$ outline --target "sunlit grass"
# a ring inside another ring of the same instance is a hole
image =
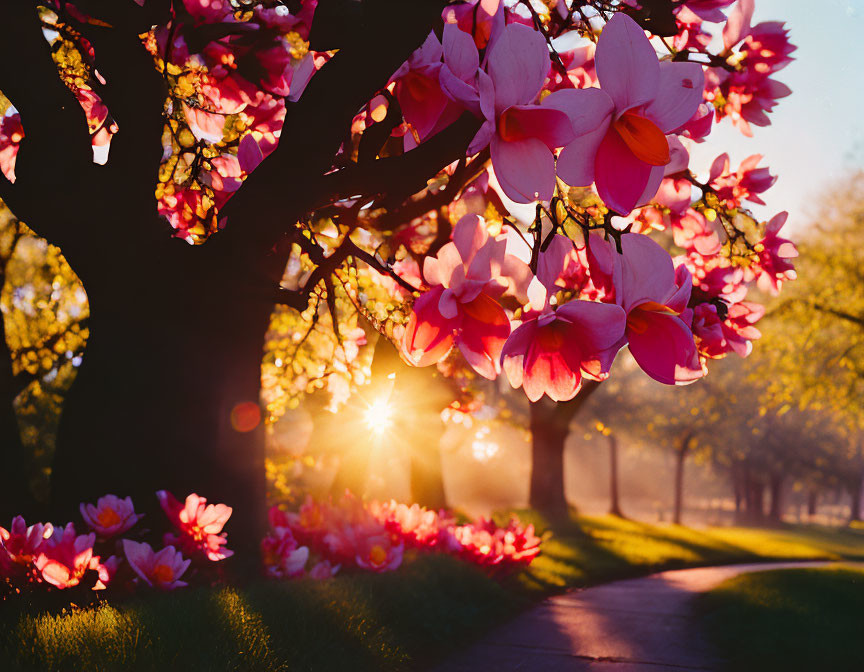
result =
[[[738,672],[789,672],[827,670],[834,672],[860,672],[864,658],[864,639],[862,635],[862,606],[864,602],[864,568],[814,568],[782,570],[742,575],[728,581],[709,593],[698,598],[697,606],[716,645],[729,659],[728,670]]]
[[[339,670],[376,671],[414,669],[422,661],[436,659],[472,639],[534,600],[565,589],[677,567],[750,561],[771,558],[864,558],[864,530],[799,527],[771,530],[725,528],[698,530],[669,525],[653,525],[611,517],[579,518],[576,525],[547,532],[542,551],[529,570],[500,584],[472,567],[448,556],[425,556],[391,574],[340,576],[329,582],[259,582],[241,589],[226,587],[141,596],[124,603],[63,613],[24,609],[14,600],[0,606],[0,670],[11,670],[235,670],[250,671]],[[531,511],[519,514],[544,529],[544,521]]]

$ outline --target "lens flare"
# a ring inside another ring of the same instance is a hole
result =
[[[378,399],[371,403],[364,414],[365,423],[372,432],[376,434],[382,434],[389,430],[393,424],[393,411],[386,399]]]

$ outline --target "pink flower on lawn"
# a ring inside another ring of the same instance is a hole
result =
[[[543,36],[533,28],[515,23],[506,26],[490,47],[484,70],[477,72],[476,86],[454,76],[448,76],[449,68],[441,68],[441,84],[448,95],[485,120],[468,149],[468,154],[475,154],[491,144],[492,165],[501,188],[508,197],[519,204],[551,199],[555,185],[555,164],[554,151],[570,142],[575,135],[566,114],[555,108],[534,104],[551,68],[549,51]],[[445,40],[445,63],[479,63],[476,45],[460,31],[451,30],[452,40]]]
[[[299,546],[289,527],[276,527],[269,535],[262,540],[261,547],[263,560],[267,574],[274,577],[292,577],[301,575],[309,558],[309,550],[307,546]]]
[[[656,380],[666,384],[687,384],[701,377],[703,373],[690,325],[687,307],[692,287],[691,275],[685,266],[680,266],[676,270],[668,253],[648,236],[639,234],[626,234],[621,236],[622,251],[619,302],[627,315],[626,338],[632,355],[643,371]]]
[[[64,589],[77,586],[88,570],[98,571],[100,581],[107,583],[110,579],[107,571],[99,562],[100,558],[92,553],[96,537],[94,533],[86,535],[77,535],[73,524],[69,523],[65,528],[55,528],[53,535],[39,546],[39,553],[35,560],[35,565],[45,581],[60,589]],[[105,587],[97,584],[97,588]]]
[[[98,499],[96,505],[81,503],[79,507],[82,516],[86,524],[101,537],[109,537],[125,532],[144,516],[135,513],[133,503],[129,496],[122,500],[114,495],[107,495]]]
[[[606,25],[598,42],[595,59],[600,88],[559,91],[545,98],[542,106],[565,111],[570,118],[576,138],[562,150],[557,163],[557,176],[572,186],[588,186],[595,182],[598,193],[610,209],[625,215],[654,196],[670,161],[670,148],[666,136],[691,120],[701,104],[704,79],[701,64],[666,61],[659,63],[655,52],[644,32],[631,18],[617,13]]]
[[[364,536],[359,537],[354,560],[359,568],[377,572],[384,572],[396,570],[402,563],[404,548],[404,543],[393,544],[388,533],[376,535]]]
[[[453,233],[453,241],[443,246],[435,258],[426,257],[422,274],[432,288],[416,300],[402,342],[402,350],[408,360],[416,366],[427,366],[442,360],[455,344],[472,367],[483,377],[494,379],[500,371],[499,359],[503,345],[510,333],[510,324],[506,313],[496,300],[507,288],[507,278],[525,278],[529,272],[527,265],[507,253],[507,241],[490,236],[481,217],[468,214],[458,222]]]
[[[0,526],[0,547],[5,550],[11,560],[17,563],[29,563],[34,559],[45,540],[51,537],[54,529],[51,524],[38,523],[28,527],[22,516],[17,516],[13,520],[9,530]]]
[[[534,402],[545,394],[555,401],[564,401],[574,398],[580,389],[583,375],[595,381],[605,379],[618,348],[610,350],[624,335],[625,313],[618,305],[575,299],[553,309],[549,299],[559,290],[558,283],[575,251],[572,242],[564,236],[556,235],[539,260],[537,277],[529,289],[530,304],[521,325],[511,334],[502,351],[503,368],[513,388],[523,387],[529,399]]]
[[[211,561],[223,560],[233,555],[233,551],[223,548],[227,542],[225,533],[220,534],[224,525],[231,516],[232,508],[223,504],[207,505],[207,500],[194,493],[187,497],[184,505],[180,504],[172,494],[166,491],[157,491],[157,496],[163,510],[171,522],[179,531],[179,535],[165,534],[165,544],[178,544],[180,548],[188,553],[203,553]]]
[[[179,580],[189,567],[191,560],[183,558],[182,554],[172,546],[167,546],[156,553],[148,543],[140,543],[124,539],[122,543],[125,556],[131,568],[147,585],[164,590],[170,590],[187,586],[186,582]]]
[[[323,580],[331,578],[337,574],[341,566],[340,564],[332,565],[329,560],[321,560],[314,565],[308,572],[308,577],[315,580]]]

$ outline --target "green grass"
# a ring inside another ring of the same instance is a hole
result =
[[[832,568],[794,569],[770,571],[741,575],[726,582],[714,590],[697,598],[697,607],[705,620],[709,635],[717,646],[729,659],[728,670],[736,672],[788,672],[826,670],[833,672],[860,672],[864,665],[864,568]]]
[[[579,518],[579,526],[547,533],[542,553],[527,571],[499,584],[468,565],[446,556],[422,556],[393,573],[382,575],[343,575],[331,581],[259,582],[241,589],[229,587],[180,591],[165,595],[144,595],[122,603],[60,613],[12,600],[0,606],[0,667],[5,670],[79,670],[107,672],[133,670],[275,671],[322,670],[380,671],[414,669],[468,642],[537,599],[562,590],[669,568],[770,559],[821,559],[864,558],[864,530],[792,527],[773,531],[730,528],[696,530],[678,526],[645,524],[611,517]],[[544,521],[527,511],[520,515],[542,526]]]

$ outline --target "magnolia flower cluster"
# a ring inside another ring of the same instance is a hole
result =
[[[539,552],[540,539],[534,535],[532,526],[523,527],[514,519],[505,527],[499,527],[489,520],[481,519],[472,524],[459,525],[447,513],[429,510],[416,504],[409,506],[392,501],[384,503],[372,502],[366,505],[348,493],[339,502],[317,501],[309,497],[297,512],[286,512],[275,506],[270,511],[271,532],[261,544],[267,575],[281,578],[306,576],[317,579],[327,578],[343,568],[354,568],[362,571],[381,572],[392,571],[401,565],[406,551],[441,552],[456,556],[496,574],[509,572],[528,565]]]
[[[433,34],[399,73],[405,117],[421,139],[449,118],[453,102],[478,116],[483,124],[468,149],[469,156],[489,145],[492,164],[487,187],[476,182],[464,189],[459,201],[470,213],[455,225],[451,241],[422,263],[422,295],[416,300],[401,343],[404,357],[416,365],[442,364],[455,347],[477,373],[492,380],[502,372],[533,401],[545,395],[560,402],[575,397],[584,379],[604,381],[619,350],[626,345],[645,373],[665,384],[689,384],[704,375],[706,359],[750,352],[765,307],[745,299],[751,284],[776,295],[785,281],[794,279],[795,245],[780,235],[786,212],[761,225],[744,210],[745,202],[764,204],[760,196],[777,180],[754,154],[733,171],[727,154],[717,158],[704,185],[689,170],[688,142],[700,141],[711,131],[713,102],[719,120],[729,114],[717,105],[717,82],[706,82],[702,64],[681,58],[660,60],[645,32],[626,14],[615,14],[605,25],[595,46],[567,59],[575,65],[573,76],[562,77],[563,58],[555,65],[542,35],[501,3],[472,4],[486,23],[451,21],[445,25],[441,44]],[[723,11],[733,2],[683,2],[674,12],[681,33],[673,42],[681,57],[706,52],[711,40],[702,22],[723,22],[724,53],[712,56],[713,69],[757,87],[772,88],[766,77],[786,65],[793,50],[779,24],[751,26],[752,2],[739,0],[727,18]],[[489,202],[502,211],[496,191],[516,203],[547,202],[562,185],[593,187],[609,211],[626,216],[622,225],[597,224],[598,210],[581,222],[582,236],[571,242],[551,212],[534,222],[543,232],[530,243],[483,220]],[[419,91],[432,89],[433,72],[444,95],[436,121],[423,125]],[[668,229],[681,253],[674,258],[646,234]],[[749,103],[751,111],[767,101],[758,97]],[[422,74],[424,87],[413,85]]]
[[[81,503],[80,512],[89,533],[77,534],[74,522],[61,527],[40,523],[29,526],[21,516],[16,517],[8,530],[0,526],[0,586],[7,591],[20,592],[42,586],[63,590],[79,587],[95,590],[122,588],[130,589],[140,584],[162,590],[170,590],[188,585],[184,576],[194,561],[195,572],[206,571],[211,563],[228,557],[233,553],[223,547],[226,541],[222,528],[231,515],[231,507],[207,504],[205,499],[193,493],[181,504],[169,493],[161,491],[156,494],[175,531],[165,535],[165,546],[158,550],[145,541],[136,541],[148,533],[138,524],[143,516],[136,513],[131,498],[122,499],[114,495],[106,495],[94,503]]]

